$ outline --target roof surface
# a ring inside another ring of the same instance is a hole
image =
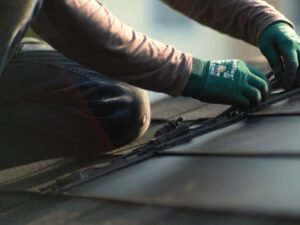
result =
[[[41,191],[55,183],[63,185],[82,178],[92,171],[102,170],[113,160],[131,151],[136,146],[149,140],[157,129],[168,120],[182,117],[186,120],[215,117],[228,107],[222,106],[210,105],[186,98],[168,98],[152,105],[152,126],[145,136],[130,145],[115,151],[108,155],[102,155],[92,160],[81,161],[68,159],[50,160],[7,170],[0,172],[0,225],[35,224],[107,224],[111,225],[118,224],[183,224],[230,225],[287,224],[300,224],[300,182],[299,178],[300,166],[300,137],[298,139],[300,119],[300,96],[294,96],[251,116],[240,122],[196,138],[185,144],[162,151],[149,159],[110,174],[98,177],[84,184],[78,185],[63,192],[43,194]]]

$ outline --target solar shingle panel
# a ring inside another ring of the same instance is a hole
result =
[[[168,152],[202,154],[250,154],[259,155],[270,154],[285,155],[289,154],[296,155],[300,154],[300,143],[299,134],[300,116],[284,116],[280,117],[272,116],[266,117],[250,117],[249,119],[222,129],[207,134],[196,138],[183,146],[180,145],[176,147],[165,150]]]
[[[300,193],[299,171],[300,167],[299,159],[276,158],[220,157],[167,157],[165,156],[152,159],[78,187],[68,192],[68,195],[86,197],[105,199],[110,199],[147,204],[154,204],[167,206],[187,208],[192,208],[200,210],[217,210],[226,212],[245,213],[255,213],[269,215],[296,216],[300,214],[300,202],[298,197]]]

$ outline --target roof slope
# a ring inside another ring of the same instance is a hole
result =
[[[99,177],[60,193],[44,195],[40,192],[52,184],[65,185],[95,172],[103,170],[113,160],[133,150],[136,146],[149,140],[157,129],[169,119],[181,117],[187,120],[212,117],[223,111],[228,107],[205,104],[191,99],[175,98],[167,98],[153,105],[152,109],[153,115],[151,128],[145,136],[128,146],[116,150],[110,154],[99,156],[95,159],[82,161],[66,159],[51,160],[8,170],[0,171],[0,225],[35,224],[142,224],[238,224],[300,224],[300,183],[298,176],[300,169],[300,138],[298,138],[298,124],[300,124],[299,103],[300,96],[294,96],[240,122],[197,138],[188,143],[156,153],[154,157],[124,169]]]

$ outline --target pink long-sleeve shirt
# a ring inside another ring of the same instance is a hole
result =
[[[107,7],[98,0],[44,0],[44,4],[40,15],[33,25],[35,31],[55,48],[67,56],[90,68],[109,76],[142,88],[159,92],[163,92],[173,96],[180,95],[188,80],[192,69],[192,55],[178,50],[174,47],[152,39],[145,35],[126,25],[110,12]],[[285,21],[291,24],[291,22],[273,7],[261,0],[162,0],[172,7],[198,22],[211,27],[217,30],[255,45],[261,32],[269,25],[277,21]]]

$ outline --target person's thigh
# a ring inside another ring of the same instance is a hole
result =
[[[143,134],[149,125],[150,117],[150,109],[147,94],[143,91],[121,82],[113,80],[87,69],[63,56],[45,44],[34,41],[27,41],[22,46],[9,64],[0,80],[0,168],[8,167],[48,158],[68,156],[90,156],[94,154],[101,153],[126,144]]]

